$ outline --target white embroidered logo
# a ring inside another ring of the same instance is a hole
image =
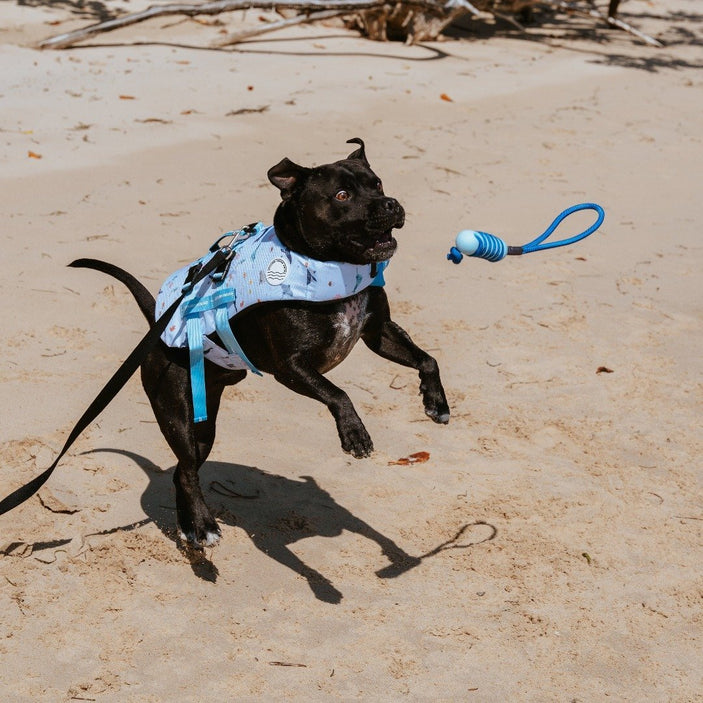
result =
[[[281,258],[274,258],[269,263],[265,272],[265,276],[266,280],[270,285],[275,286],[281,285],[286,279],[290,269],[287,261]]]

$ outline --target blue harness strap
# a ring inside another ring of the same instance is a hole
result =
[[[381,262],[377,262],[376,267],[376,274],[372,281],[371,280],[370,286],[379,287],[384,287],[385,285],[384,271],[387,267],[389,262],[387,261],[383,261]]]
[[[186,316],[186,321],[189,344],[190,376],[192,397],[195,423],[207,420],[207,407],[205,387],[203,342],[202,325],[198,314]]]
[[[228,352],[237,354],[245,363],[253,373],[262,376],[261,372],[250,361],[233,335],[229,322],[227,307],[230,303],[236,302],[236,291],[231,288],[224,288],[202,298],[194,294],[182,302],[182,314],[186,321],[190,368],[191,390],[195,422],[207,421],[207,403],[205,383],[203,332],[201,313],[210,310],[215,310],[216,320],[216,330]]]
[[[244,361],[250,371],[262,377],[263,375],[248,358],[236,339],[231,329],[226,305],[216,307],[216,330],[227,351],[231,354],[235,354]]]

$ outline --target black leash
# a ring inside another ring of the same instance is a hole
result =
[[[159,318],[106,384],[78,421],[67,439],[61,451],[51,466],[42,473],[0,501],[0,516],[26,501],[40,489],[49,478],[64,455],[78,437],[86,428],[107,406],[141,365],[150,350],[158,341],[170,320],[189,290],[186,290]],[[232,252],[226,249],[219,249],[211,259],[197,272],[192,281],[193,285],[211,273],[231,256]]]

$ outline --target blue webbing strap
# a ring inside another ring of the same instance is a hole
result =
[[[378,287],[384,287],[385,285],[384,271],[387,267],[390,261],[382,261],[376,263],[376,275],[370,284],[371,286]]]
[[[226,306],[218,306],[215,311],[216,330],[221,340],[229,353],[238,355],[255,375],[264,376],[248,358],[236,339],[231,329],[229,321],[228,312]]]
[[[187,338],[189,351],[191,390],[195,423],[207,420],[207,403],[205,383],[203,332],[201,314],[206,311],[215,310],[216,330],[228,352],[239,356],[254,374],[262,375],[247,357],[231,331],[227,309],[228,305],[236,301],[236,291],[232,288],[224,288],[206,296],[186,298],[182,305],[182,314],[186,321]]]
[[[186,324],[189,352],[191,390],[194,414],[194,422],[201,422],[207,420],[207,411],[205,383],[203,340],[202,326],[200,316],[197,312],[186,317]]]

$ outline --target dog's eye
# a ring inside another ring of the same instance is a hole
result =
[[[383,185],[381,181],[379,180],[376,185],[376,187],[379,192],[383,192]]]
[[[336,193],[335,198],[339,201],[345,201],[350,200],[351,196],[348,191],[344,190],[341,190]]]

